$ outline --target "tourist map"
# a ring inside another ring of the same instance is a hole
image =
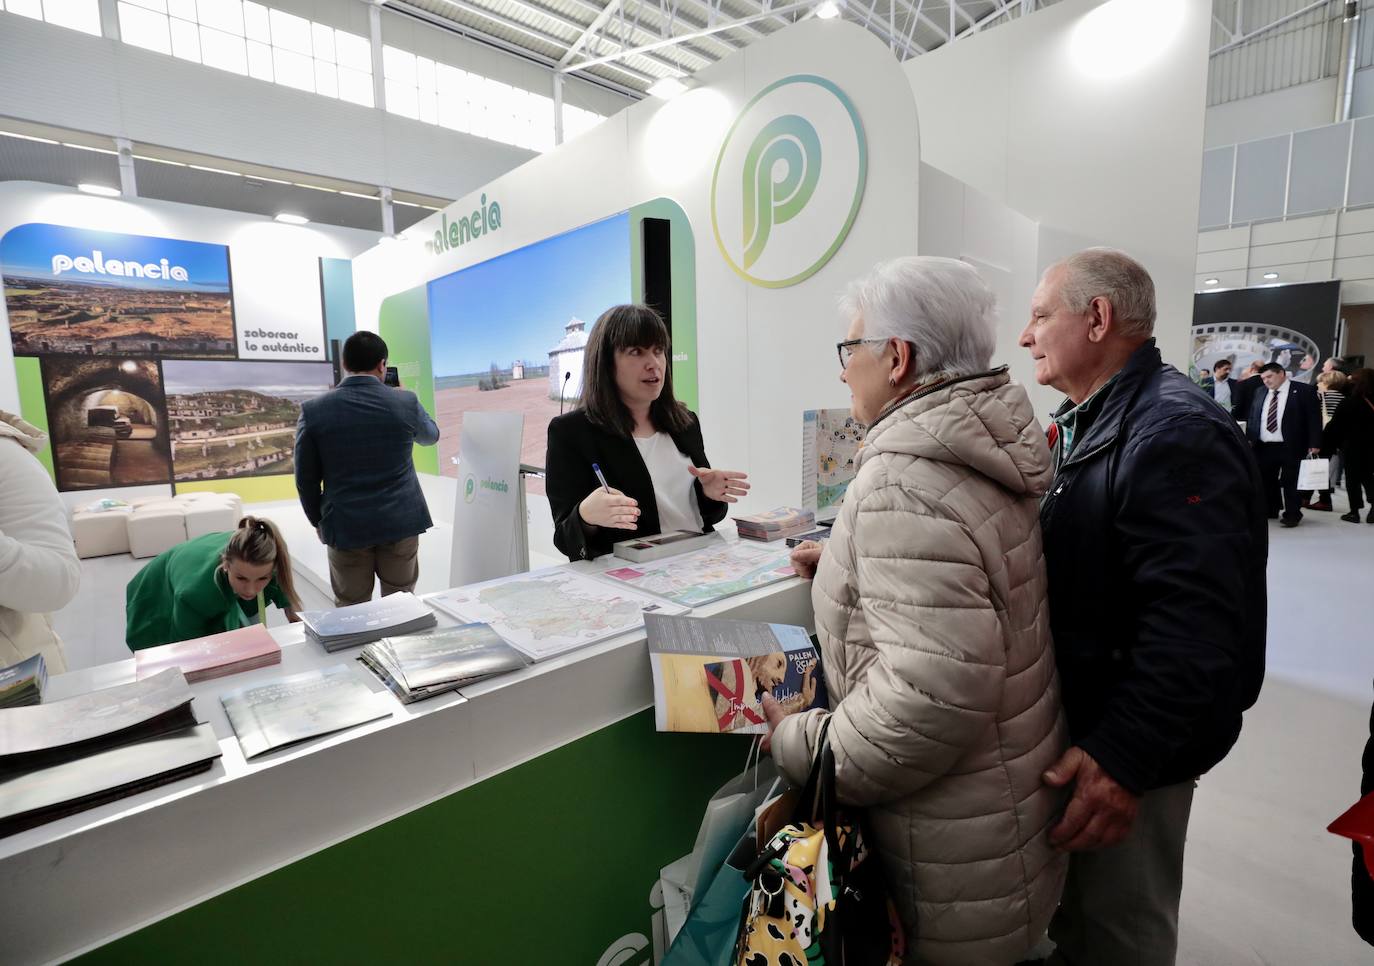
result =
[[[849,484],[855,478],[857,454],[863,442],[865,430],[848,409],[807,410],[803,415],[802,491],[804,508],[814,510],[822,517],[826,510],[838,506]]]
[[[688,607],[702,605],[779,581],[795,575],[789,563],[789,549],[780,542],[761,545],[738,542],[709,547],[645,564],[618,567],[607,571],[605,576]]]
[[[641,627],[645,610],[673,615],[683,613],[686,609],[589,577],[559,568],[506,577],[447,591],[426,599],[430,604],[465,621],[484,622],[509,643],[537,661]]]

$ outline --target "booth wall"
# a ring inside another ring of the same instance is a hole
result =
[[[691,223],[695,260],[699,413],[712,465],[748,471],[754,486],[743,510],[795,503],[800,499],[801,420],[804,409],[849,406],[849,393],[840,381],[834,347],[844,328],[834,305],[845,284],[880,260],[917,251],[919,147],[914,103],[896,61],[877,38],[848,23],[807,21],[756,44],[698,74],[699,88],[671,102],[644,101],[613,117],[576,140],[531,161],[403,233],[401,241],[366,252],[354,261],[358,327],[374,329],[385,298],[481,261],[662,197],[678,204]],[[716,243],[710,213],[713,168],[728,130],[750,99],[772,81],[801,73],[820,75],[836,83],[853,102],[867,134],[868,166],[863,202],[843,244],[816,274],[790,287],[764,288],[737,277]],[[501,227],[436,254],[432,243],[443,218],[450,222],[494,201],[501,206]]]
[[[903,65],[920,109],[923,160],[1042,225],[1039,269],[1047,267],[1068,238],[1074,246],[1108,245],[1129,251],[1143,262],[1156,281],[1159,304],[1158,340],[1166,361],[1185,368],[1192,299],[1208,60],[1209,4],[1179,0],[1102,4],[1101,0],[1065,0],[1036,13],[913,59]],[[1173,26],[1166,32],[1101,29],[1110,7],[1133,9],[1146,27],[1158,18]],[[1006,319],[1027,314],[1031,289],[1001,309]],[[1043,393],[1036,398],[1037,412],[1044,416]]]
[[[452,198],[531,158],[528,150],[464,134],[386,112],[242,76],[17,16],[6,16],[0,34],[0,115],[240,161]],[[393,14],[383,21],[384,41],[502,81],[552,95],[549,71]],[[368,36],[366,4],[333,0],[317,10],[304,3],[292,12]],[[606,114],[617,110],[629,101],[572,79],[567,86],[567,102]],[[361,27],[338,14],[340,10],[362,15]]]
[[[27,182],[0,182],[0,237],[20,224],[39,223],[225,245],[229,248],[236,326],[240,333],[253,328],[289,328],[315,332],[323,346],[323,331],[320,258],[350,258],[377,241],[376,233],[325,226],[287,226],[262,217],[153,200],[95,198],[69,189]],[[5,307],[0,303],[0,409],[19,413],[21,400]],[[85,503],[109,494],[125,496],[149,490],[145,487],[113,490],[86,490],[63,494],[69,504]],[[267,476],[232,481],[248,500]],[[21,364],[37,363],[37,359],[20,359]],[[260,498],[277,498],[265,492]]]

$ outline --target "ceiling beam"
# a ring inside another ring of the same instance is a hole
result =
[[[752,23],[788,12],[809,8],[813,5],[813,0],[795,0],[771,11],[720,24],[691,33],[663,39],[613,54],[587,60],[560,68],[561,72],[568,73],[586,69],[591,67],[614,62],[630,56],[642,56],[654,51],[679,45],[685,42],[714,34],[734,27],[747,22]]]
[[[1316,1],[1277,19],[1257,29],[1211,51],[1208,57],[1214,57],[1219,54],[1247,43],[1252,40],[1292,21],[1329,5],[1329,0],[1316,0]]]
[[[570,46],[558,63],[561,68],[570,62],[573,58],[596,33],[602,29],[610,18],[615,15],[616,11],[622,8],[622,0],[610,0],[591,23],[587,25],[575,42]]]

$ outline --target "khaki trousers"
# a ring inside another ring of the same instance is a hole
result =
[[[393,542],[369,547],[344,550],[328,547],[331,585],[337,608],[370,601],[374,588],[374,578],[380,580],[382,595],[413,591],[418,579],[418,551],[419,535]]]
[[[1186,833],[1196,782],[1189,781],[1147,792],[1142,798],[1136,821],[1128,837],[1116,847],[1072,854],[1061,904],[1050,925],[1049,936],[1058,946],[1049,961],[1054,966],[1174,966],[1177,951],[1178,923]]]

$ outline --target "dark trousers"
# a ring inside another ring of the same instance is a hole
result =
[[[1259,443],[1255,448],[1265,492],[1269,515],[1273,517],[1278,516],[1282,508],[1283,519],[1298,520],[1302,519],[1301,500],[1297,487],[1300,459],[1287,457],[1285,443]]]
[[[1351,511],[1359,511],[1364,507],[1361,490],[1370,503],[1374,507],[1374,465],[1358,459],[1351,460],[1347,455],[1345,462],[1345,480]]]

